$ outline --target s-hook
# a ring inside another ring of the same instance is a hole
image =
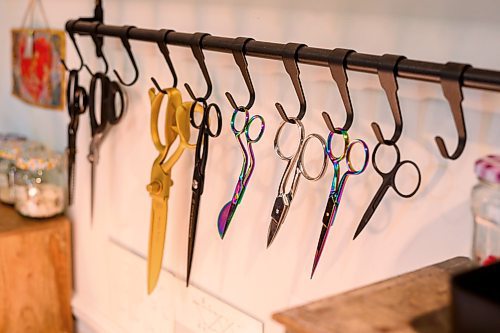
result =
[[[66,25],[66,29],[75,48],[77,53],[80,60],[80,66],[75,70],[79,72],[83,67],[84,65],[83,57],[77,44],[76,39],[74,33],[72,29],[74,25],[77,21],[76,20],[74,21],[69,21]],[[61,58],[60,61],[66,71],[70,71],[70,70],[66,63],[64,59]]]
[[[458,134],[458,143],[457,147],[452,155],[450,155],[446,147],[443,139],[438,136],[434,138],[441,154],[445,158],[455,160],[461,155],[465,147],[466,141],[466,130],[462,106],[463,96],[462,92],[463,76],[464,72],[472,66],[466,64],[447,62],[441,71],[440,78],[442,90],[445,97],[447,99],[451,109],[454,121]]]
[[[96,56],[102,60],[105,66],[104,73],[106,75],[109,69],[109,65],[107,60],[102,50],[103,45],[103,41],[102,37],[98,37],[97,35],[97,31],[98,27],[103,23],[97,22],[96,22],[93,30],[90,34],[91,37],[95,45],[96,51]],[[84,66],[92,77],[95,74],[92,72],[87,64],[84,64]]]
[[[198,32],[193,34],[191,45],[191,49],[194,56],[198,63],[207,84],[207,90],[205,94],[202,99],[206,100],[210,97],[212,90],[212,84],[208,70],[205,63],[205,58],[202,49],[202,44],[203,38],[211,34]],[[200,99],[196,97],[196,96],[188,83],[183,84],[193,100]]]
[[[245,55],[245,50],[246,44],[250,41],[254,40],[253,38],[241,37],[236,37],[231,47],[233,56],[236,63],[240,69],[246,85],[249,91],[249,101],[245,107],[238,107],[231,93],[227,92],[225,93],[226,97],[234,110],[242,108],[248,110],[253,106],[255,99],[255,92],[248,69],[248,64]]]
[[[398,91],[397,76],[397,67],[399,62],[405,58],[404,56],[388,54],[384,54],[379,62],[377,70],[380,83],[385,92],[388,99],[395,123],[395,128],[391,139],[385,139],[378,124],[373,121],[371,125],[378,142],[391,145],[396,143],[401,135],[403,126],[400,105],[397,92]]]
[[[131,86],[137,81],[139,77],[139,73],[137,65],[131,49],[131,46],[128,37],[130,29],[135,28],[134,26],[125,26],[121,29],[120,34],[120,38],[125,49],[133,66],[135,73],[133,80],[129,83],[124,82],[120,75],[119,74],[114,68],[113,71],[120,83],[125,86]]]
[[[347,67],[347,58],[351,53],[355,53],[355,50],[348,49],[336,48],[330,52],[329,61],[329,66],[331,74],[337,86],[343,102],[345,108],[346,114],[346,121],[342,127],[345,131],[349,130],[352,124],[353,120],[353,109],[349,91],[347,83],[348,79],[346,71]],[[340,132],[332,126],[332,128],[328,128],[333,132],[340,134]]]
[[[303,90],[300,79],[300,71],[298,65],[298,53],[299,49],[307,45],[304,44],[294,43],[287,43],[283,49],[283,53],[282,58],[284,66],[291,79],[300,103],[299,114],[294,118],[300,120],[304,117],[306,109],[306,102]],[[276,102],[275,105],[279,113],[283,120],[290,123],[294,123],[294,121],[287,116],[282,105],[278,102]]]
[[[178,80],[176,72],[170,57],[169,51],[166,43],[167,37],[169,33],[175,30],[160,29],[159,34],[160,38],[157,40],[157,44],[160,50],[163,55],[173,77],[173,82],[172,87],[176,88],[177,86]],[[154,77],[151,77],[151,80],[158,91],[162,92],[163,94],[167,94],[167,91],[160,87],[157,81]]]

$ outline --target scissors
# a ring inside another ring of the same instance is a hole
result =
[[[68,113],[70,117],[70,121],[68,125],[68,145],[67,149],[68,163],[68,202],[70,206],[73,202],[74,190],[75,164],[76,160],[76,138],[79,125],[79,116],[85,112],[88,104],[87,94],[84,88],[79,85],[79,70],[70,70],[69,73],[68,83],[66,92]]]
[[[362,139],[357,139],[350,141],[348,133],[344,128],[334,128],[328,115],[323,112],[323,116],[330,130],[327,141],[325,153],[333,164],[334,173],[326,208],[322,221],[322,227],[312,268],[311,277],[312,278],[316,269],[326,242],[328,234],[335,220],[346,183],[349,176],[361,174],[367,167],[369,159],[369,152],[367,144]],[[361,145],[364,151],[364,159],[363,163],[359,169],[353,166],[351,159],[351,154],[355,145]],[[334,156],[332,149],[332,140],[335,133],[341,134],[345,145],[341,156]],[[340,177],[340,162],[345,159],[347,167],[347,171]]]
[[[155,288],[157,284],[162,263],[168,212],[168,201],[171,187],[173,183],[171,179],[171,169],[181,156],[185,149],[194,149],[195,145],[189,143],[190,133],[189,113],[192,103],[182,102],[182,97],[180,91],[176,88],[172,88],[164,89],[168,95],[168,102],[166,112],[164,133],[165,137],[165,144],[161,142],[158,128],[160,108],[165,94],[162,92],[155,94],[155,88],[149,89],[149,95],[151,102],[151,132],[153,142],[159,154],[153,164],[151,172],[151,181],[147,188],[152,200],[150,235],[149,243],[148,266],[148,293],[151,293]],[[175,150],[167,160],[167,156],[173,144],[177,137],[179,137],[179,143]],[[201,106],[194,111],[201,112]]]
[[[209,140],[209,136],[214,138],[219,136],[222,128],[222,117],[220,109],[218,105],[214,103],[207,104],[206,98],[201,97],[196,98],[190,109],[190,122],[193,127],[199,130],[197,140],[195,152],[195,162],[192,186],[192,196],[190,214],[188,246],[187,271],[186,285],[189,285],[194,249],[199,210],[201,197],[204,189],[205,170],[208,156]],[[197,122],[194,116],[194,111],[199,102],[203,108],[203,117]],[[210,115],[214,111],[217,118],[217,126],[214,132],[209,123]]]
[[[91,164],[91,217],[93,215],[95,180],[95,167],[99,159],[99,147],[103,140],[105,135],[112,125],[118,124],[124,114],[125,106],[124,94],[117,82],[111,80],[103,73],[97,72],[92,77],[89,92],[89,108],[91,131],[92,137],[87,158]],[[97,82],[100,82],[100,117],[97,119],[96,106],[96,102]],[[116,102],[117,95],[120,103],[117,111]]]
[[[218,219],[218,229],[220,237],[223,239],[238,205],[240,204],[249,181],[252,175],[255,165],[255,158],[252,145],[260,140],[265,130],[265,124],[263,116],[257,115],[249,116],[249,109],[242,107],[234,109],[231,121],[230,126],[241,147],[243,158],[243,165],[231,200],[225,204],[220,213]],[[260,120],[261,124],[259,132],[255,138],[251,138],[249,130],[253,123],[256,119]],[[236,128],[235,122],[238,115],[243,113],[246,118],[241,129]],[[243,134],[246,139],[246,148],[242,141],[241,137]]]
[[[419,189],[421,181],[421,173],[416,163],[412,161],[408,160],[401,161],[400,151],[396,144],[386,145],[394,147],[396,154],[396,160],[394,165],[391,170],[386,173],[380,170],[376,162],[376,155],[378,150],[383,143],[378,143],[373,151],[372,162],[376,171],[382,178],[382,182],[379,188],[364,214],[358,226],[353,239],[357,237],[366,226],[389,188],[391,188],[400,196],[404,198],[412,197]],[[418,175],[418,181],[416,186],[412,192],[406,193],[401,192],[397,187],[396,176],[401,167],[406,164],[412,165],[415,169]]]
[[[323,163],[322,168],[317,176],[313,177],[306,170],[304,162],[304,155],[305,149],[310,140],[314,138],[320,141],[324,151],[325,147],[325,142],[324,138],[317,134],[309,134],[306,138],[304,127],[301,121],[297,118],[289,118],[292,123],[300,129],[300,140],[296,152],[289,156],[284,155],[281,150],[279,144],[279,139],[282,131],[287,121],[282,122],[276,133],[274,141],[274,148],[280,159],[287,161],[287,165],[279,185],[278,194],[275,201],[271,215],[272,220],[269,226],[268,233],[267,247],[269,247],[275,238],[286,217],[297,188],[300,177],[302,174],[306,179],[315,181],[321,178],[325,173],[327,166],[327,157],[323,153]],[[289,192],[285,191],[292,172],[294,172]]]

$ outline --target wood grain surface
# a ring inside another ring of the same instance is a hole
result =
[[[73,332],[73,322],[70,303],[72,291],[71,249],[71,243],[70,222],[64,217],[42,220],[33,220],[21,217],[10,207],[0,205],[0,332],[17,333],[68,333]]]
[[[459,257],[365,287],[288,310],[273,315],[273,319],[283,324],[289,333],[343,333],[362,332],[367,333],[446,332],[451,332],[449,313],[450,294],[449,281],[450,275],[474,266],[468,258]]]

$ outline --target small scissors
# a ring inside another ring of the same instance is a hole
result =
[[[312,268],[311,279],[313,276],[322,253],[330,229],[333,225],[347,180],[350,175],[357,175],[362,173],[367,167],[369,159],[369,152],[367,144],[361,139],[350,141],[348,132],[342,128],[334,128],[327,113],[323,113],[324,118],[330,131],[327,141],[325,153],[333,164],[334,174],[325,212],[322,221],[322,227]],[[353,148],[357,144],[362,145],[364,152],[364,161],[360,168],[356,170],[351,161],[351,155]],[[344,142],[344,148],[341,156],[335,156],[332,151],[332,140],[335,133],[341,134]],[[345,159],[347,166],[347,170],[340,178],[340,162]]]
[[[219,136],[222,128],[222,117],[220,109],[218,105],[214,103],[207,104],[205,97],[196,98],[190,109],[190,122],[192,126],[199,130],[197,140],[195,152],[195,163],[192,186],[192,195],[190,215],[188,247],[187,270],[186,284],[189,285],[194,249],[200,202],[204,188],[205,170],[208,156],[209,140],[209,136],[214,138]],[[198,124],[196,121],[194,115],[195,108],[200,103],[203,107],[203,115]],[[209,125],[210,113],[215,112],[217,119],[217,126],[214,132]]]
[[[93,216],[95,171],[95,167],[98,162],[99,156],[98,151],[106,133],[112,125],[116,125],[121,119],[124,113],[125,105],[124,95],[118,83],[109,79],[106,74],[98,72],[92,76],[89,92],[89,106],[91,133],[92,137],[87,158],[91,164],[91,216]],[[101,89],[100,99],[101,98],[99,124],[96,115],[96,93],[97,81],[100,81]],[[117,115],[116,96],[118,96],[120,102]]]
[[[68,125],[68,145],[67,149],[68,163],[68,202],[70,206],[73,202],[74,190],[75,164],[76,160],[76,138],[79,125],[79,116],[84,113],[87,107],[88,103],[87,95],[85,89],[79,85],[79,71],[74,69],[69,71],[69,75],[66,93],[68,113],[70,117],[70,121]]]
[[[376,171],[382,178],[382,182],[379,188],[364,214],[358,226],[353,239],[357,237],[366,226],[389,188],[392,187],[395,192],[400,196],[404,198],[412,197],[419,189],[421,181],[421,173],[416,163],[412,161],[408,160],[401,161],[400,153],[399,149],[395,143],[385,146],[393,146],[396,152],[396,160],[394,165],[390,171],[386,173],[380,170],[376,162],[376,154],[379,148],[384,143],[378,143],[373,152],[372,159],[372,163]],[[396,185],[396,176],[401,167],[406,164],[413,165],[418,175],[418,181],[416,187],[411,193],[406,194],[401,192]]]
[[[273,208],[271,215],[272,220],[269,226],[268,234],[267,247],[269,247],[275,238],[288,213],[292,201],[298,186],[301,174],[307,179],[315,181],[321,178],[325,172],[327,167],[327,157],[323,153],[323,164],[319,174],[314,177],[309,175],[304,164],[304,152],[309,140],[315,138],[319,140],[324,151],[325,147],[325,142],[324,138],[317,134],[309,134],[306,138],[304,127],[301,121],[296,118],[289,118],[300,130],[300,140],[296,152],[290,156],[283,155],[279,145],[279,140],[283,127],[289,122],[283,121],[277,131],[274,141],[274,148],[280,159],[287,161],[287,166],[280,182],[278,193]],[[286,193],[286,186],[293,171],[294,173],[290,190]]]
[[[243,158],[243,165],[231,201],[226,203],[220,212],[218,219],[218,229],[220,237],[224,238],[226,232],[238,205],[239,205],[242,199],[249,181],[252,175],[255,165],[255,158],[252,145],[260,140],[265,130],[265,125],[264,118],[259,115],[255,115],[249,118],[249,110],[243,107],[234,109],[231,121],[230,126],[241,147]],[[257,119],[261,121],[260,131],[255,138],[251,138],[249,131],[253,123]],[[241,129],[237,129],[235,123],[236,118],[239,113],[244,113],[245,117],[245,121]],[[242,134],[245,135],[247,149],[241,139]]]
[[[151,183],[146,187],[152,199],[151,221],[149,245],[148,264],[148,293],[151,293],[156,287],[162,263],[168,214],[168,202],[170,189],[173,184],[171,177],[171,169],[181,156],[185,149],[194,149],[195,145],[189,143],[190,135],[189,112],[192,102],[182,102],[182,97],[180,91],[176,88],[170,88],[162,90],[168,94],[168,102],[166,112],[164,133],[165,135],[165,145],[161,141],[158,128],[160,108],[164,97],[165,96],[163,92],[156,94],[154,88],[150,88],[149,93],[151,104],[151,128],[152,140],[159,154],[153,164],[151,172]],[[177,137],[179,137],[179,144],[171,156],[167,159],[168,153]],[[201,107],[194,111],[201,112]]]

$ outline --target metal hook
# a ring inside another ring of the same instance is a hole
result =
[[[331,119],[331,118],[328,113],[324,112],[322,112],[322,116],[327,127],[329,131],[333,133],[333,132],[338,133],[341,131],[336,130]]]
[[[105,66],[104,74],[108,74],[107,73],[109,69],[109,65],[107,60],[102,50],[103,45],[104,41],[102,37],[98,37],[97,35],[97,31],[98,27],[103,23],[96,22],[93,30],[90,34],[96,48],[96,56],[102,60]],[[84,66],[92,77],[95,74],[92,72],[87,64],[84,64]]]
[[[296,118],[297,119],[301,120],[305,114],[306,108],[306,102],[303,90],[300,79],[300,71],[298,65],[298,53],[299,49],[307,45],[304,44],[292,43],[288,43],[284,46],[282,58],[285,68],[291,79],[297,95],[299,100],[300,106],[299,112]],[[276,101],[275,105],[280,115],[284,121],[288,122],[293,123],[293,122],[286,114],[281,104]]]
[[[173,83],[172,87],[176,88],[177,86],[178,80],[176,72],[170,57],[169,50],[168,50],[166,42],[168,34],[174,30],[161,29],[158,33],[162,36],[157,42],[157,44],[166,61],[172,75],[173,79]],[[151,77],[151,80],[155,86],[157,90],[163,93],[163,94],[167,94],[167,91],[160,87],[157,81],[154,77]]]
[[[248,64],[246,60],[245,54],[245,50],[246,44],[250,41],[254,40],[253,38],[241,37],[236,37],[232,45],[232,53],[235,61],[238,66],[239,67],[250,95],[249,100],[245,108],[248,110],[253,106],[255,99],[255,92],[251,78],[248,69]],[[238,109],[238,106],[235,101],[231,93],[227,92],[225,94],[229,102],[234,109]]]
[[[463,74],[471,66],[467,64],[449,62],[446,63],[441,71],[440,78],[442,90],[445,97],[447,99],[451,109],[454,121],[458,134],[458,143],[457,147],[452,155],[450,155],[446,147],[443,139],[438,136],[434,138],[441,154],[445,158],[455,160],[461,155],[465,147],[466,141],[466,130],[462,106],[463,96],[462,92]]]
[[[134,57],[132,52],[130,43],[128,39],[128,36],[130,29],[135,28],[134,26],[124,26],[120,32],[120,38],[124,47],[126,50],[135,72],[135,75],[133,79],[130,83],[125,83],[119,74],[115,69],[113,69],[113,73],[114,73],[121,84],[125,86],[132,86],[138,80],[139,76],[139,71]]]
[[[348,49],[336,48],[330,52],[329,63],[330,71],[333,78],[336,83],[342,99],[345,108],[346,114],[346,120],[342,128],[347,131],[351,127],[353,120],[353,109],[349,91],[347,83],[348,79],[346,71],[347,67],[347,58],[351,53],[355,53],[355,50]],[[334,129],[333,131],[337,133],[339,132]]]
[[[194,56],[198,63],[207,84],[207,91],[202,99],[206,100],[210,97],[212,90],[212,84],[208,70],[205,63],[205,58],[202,49],[202,44],[203,38],[211,34],[198,32],[194,33],[191,42],[191,49]],[[197,99],[188,83],[183,84],[193,100]]]
[[[385,92],[388,99],[395,123],[395,127],[393,135],[389,140],[385,139],[379,125],[373,121],[371,125],[378,142],[390,145],[392,145],[396,143],[401,135],[403,126],[402,121],[401,109],[398,96],[397,69],[398,63],[402,60],[407,58],[403,56],[388,54],[384,54],[380,59],[377,70],[380,83]]]
[[[82,69],[84,65],[84,61],[82,55],[78,46],[76,40],[74,33],[72,30],[74,25],[78,20],[73,20],[75,21],[69,21],[66,25],[66,30],[68,33],[77,52],[78,56],[80,60],[80,65],[78,69],[75,70],[79,72]],[[60,61],[66,71],[70,71],[70,70],[65,61],[61,57]]]

